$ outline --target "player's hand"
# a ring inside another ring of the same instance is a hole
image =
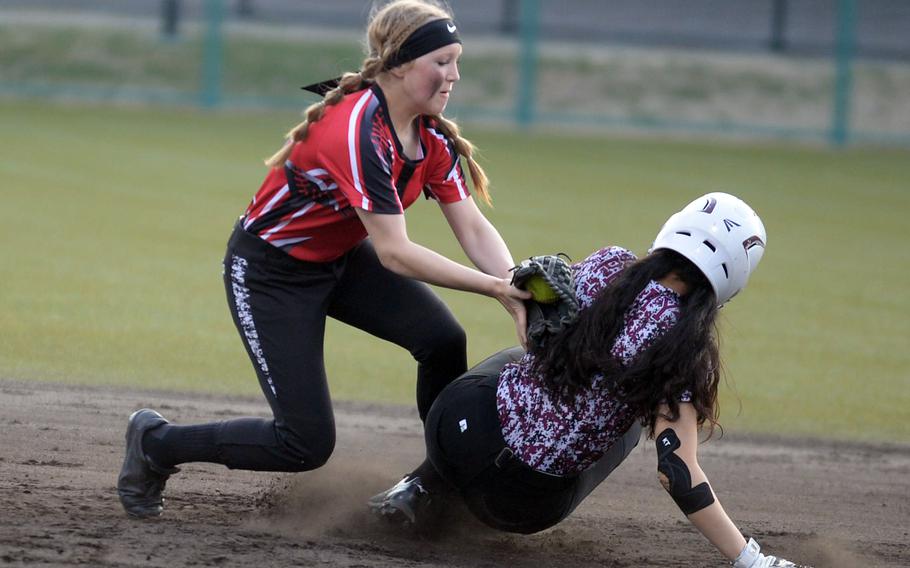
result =
[[[517,336],[522,347],[527,350],[527,313],[523,301],[531,298],[531,293],[527,291],[519,289],[511,285],[509,279],[501,279],[496,288],[496,292],[494,296],[512,316],[515,323]]]
[[[760,552],[760,546],[751,538],[738,557],[731,565],[735,568],[811,568],[807,566],[797,565],[787,560],[770,555],[765,555]]]

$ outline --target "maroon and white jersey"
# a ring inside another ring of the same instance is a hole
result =
[[[367,233],[353,208],[384,214],[400,214],[423,193],[443,203],[453,203],[469,197],[464,175],[452,143],[435,128],[435,122],[425,116],[418,119],[419,155],[414,161],[404,156],[400,142],[391,124],[386,103],[381,89],[375,85],[368,89],[348,94],[337,105],[327,106],[322,119],[310,125],[306,140],[296,143],[284,167],[271,170],[245,212],[243,222],[245,229],[293,256],[306,261],[325,262],[338,258],[366,237]]]
[[[625,433],[638,417],[613,392],[602,375],[595,375],[589,388],[579,391],[573,400],[567,401],[553,395],[540,378],[529,371],[534,357],[527,353],[520,361],[506,365],[500,375],[497,392],[497,405],[504,438],[510,449],[526,464],[537,470],[558,475],[568,475],[580,472],[594,464],[613,443]],[[679,316],[679,297],[677,293],[652,280],[638,295],[625,314],[624,324],[611,349],[611,355],[624,365],[629,364],[658,338],[675,324]],[[581,310],[588,308],[603,289],[615,279],[628,264],[636,260],[634,253],[619,247],[608,247],[595,252],[583,261],[573,266],[577,296]]]

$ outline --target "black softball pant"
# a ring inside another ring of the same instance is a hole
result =
[[[638,421],[591,467],[576,476],[557,476],[533,470],[512,454],[503,438],[496,402],[496,392],[500,372],[505,364],[518,360],[524,353],[517,347],[499,352],[474,367],[445,388],[433,404],[426,421],[425,433],[429,460],[440,475],[460,492],[472,514],[487,525],[502,531],[529,534],[549,528],[567,517],[630,453],[639,441],[642,429]]]
[[[443,302],[425,284],[391,272],[382,266],[368,239],[336,261],[321,263],[300,261],[237,226],[231,236],[224,262],[224,280],[231,313],[273,413],[274,419],[242,418],[219,423],[215,440],[219,462],[231,468],[264,471],[302,471],[316,468],[328,461],[335,444],[335,424],[323,361],[324,324],[328,316],[406,348],[418,362],[417,391],[418,409],[422,420],[441,389],[467,369],[465,333]]]

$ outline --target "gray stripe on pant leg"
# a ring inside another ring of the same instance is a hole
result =
[[[265,378],[273,394],[277,397],[277,393],[270,375],[268,366],[263,353],[249,302],[250,292],[245,285],[245,276],[248,263],[245,259],[232,254],[231,275],[232,289],[236,309],[244,337],[256,360],[257,365]]]

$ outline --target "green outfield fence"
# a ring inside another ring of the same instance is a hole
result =
[[[627,35],[625,43],[597,37],[596,22],[588,27],[590,38],[579,41],[570,31],[553,40],[553,6],[536,0],[503,0],[495,14],[500,26],[471,35],[481,25],[461,22],[467,48],[463,64],[463,79],[449,112],[460,119],[494,121],[526,128],[539,125],[818,140],[837,146],[858,143],[910,145],[910,52],[895,51],[888,57],[867,57],[858,51],[857,36],[876,32],[858,28],[871,5],[859,0],[813,0],[827,15],[802,19],[815,30],[830,27],[830,42],[813,52],[785,49],[798,44],[799,28],[785,36],[788,0],[742,0],[743,10],[751,6],[757,19],[772,17],[767,49],[746,49],[729,38],[690,48],[682,39],[676,46],[643,37]],[[370,2],[349,2],[353,25],[312,25],[315,8],[296,19],[254,21],[256,7],[270,8],[267,0],[149,0],[124,13],[127,3],[84,2],[93,12],[73,11],[80,3],[0,1],[0,92],[3,96],[198,106],[205,109],[242,108],[300,108],[313,101],[297,89],[300,85],[358,67],[357,42]],[[456,13],[469,12],[473,3],[451,1]],[[896,12],[905,22],[910,30],[910,10]],[[888,14],[878,14],[879,21],[888,21]],[[877,11],[890,4],[880,0]],[[54,8],[70,10],[62,16]],[[652,0],[655,12],[663,7]]]

